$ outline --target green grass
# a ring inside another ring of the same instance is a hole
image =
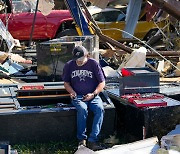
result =
[[[58,142],[42,143],[29,143],[17,144],[12,146],[12,149],[16,149],[18,152],[18,154],[72,154],[76,151],[77,147],[77,143],[76,141],[72,141],[70,142]]]
[[[58,142],[40,143],[26,143],[11,145],[12,147],[12,149],[16,149],[18,152],[18,154],[74,154],[77,149],[78,142],[76,141],[78,140],[73,140],[71,141]],[[101,143],[107,147],[111,147],[114,145],[124,144],[127,143],[127,139],[124,134],[119,135],[121,136],[117,136],[115,135],[110,137],[102,140],[100,140],[100,144]],[[129,137],[128,138],[129,140]]]

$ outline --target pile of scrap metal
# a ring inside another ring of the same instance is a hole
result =
[[[32,71],[27,70],[25,71],[24,72],[22,71],[26,69],[25,68],[22,64],[24,63],[25,64],[32,64],[32,61],[30,60],[28,60],[24,58],[17,54],[9,53],[4,52],[0,51],[0,78],[4,78],[8,79],[15,75],[19,74],[23,75],[21,74],[27,74],[31,73],[32,75]]]
[[[151,0],[147,1],[143,0],[106,0],[102,1],[98,0],[80,0],[72,2],[65,0],[66,3],[70,5],[74,3],[76,7],[81,7],[85,10],[80,12],[85,12],[87,19],[83,20],[81,15],[78,20],[77,14],[73,15],[72,11],[71,9],[71,13],[74,17],[75,22],[82,31],[82,35],[86,35],[93,34],[98,35],[100,42],[106,46],[105,51],[104,49],[100,50],[102,56],[113,68],[117,69],[121,67],[142,67],[145,65],[159,71],[162,76],[180,76],[179,60],[180,52],[180,39],[179,35],[180,27],[179,21],[180,17],[180,12],[178,9],[180,2],[177,0]],[[104,9],[107,5],[120,4],[127,4],[126,22],[126,26],[122,33],[125,38],[135,38],[141,43],[131,46],[125,42],[123,44],[113,39],[102,33],[96,22],[91,15],[88,10],[86,6],[85,2],[90,2]],[[133,36],[134,32],[139,15],[142,3],[146,3],[146,21],[153,20],[156,25],[157,20],[158,21],[162,19],[167,23],[164,28],[157,27],[158,30],[149,35],[147,41],[143,41]],[[2,35],[4,32],[0,32],[0,33],[7,44],[10,52],[16,43],[13,38],[6,35]],[[145,59],[143,64],[136,64],[131,62],[133,58],[137,59],[141,59],[143,57],[138,56],[143,46],[147,49],[140,53]],[[89,28],[91,32],[87,34],[83,30]],[[4,6],[1,2],[0,6],[2,6],[2,11]],[[68,6],[69,10],[73,7],[71,6]],[[1,27],[5,26],[1,22]],[[10,37],[12,39],[6,39]],[[0,29],[5,29],[4,27]],[[7,35],[7,29],[6,32]]]
[[[91,28],[92,26],[96,34],[99,36],[100,40],[108,46],[109,50],[102,50],[101,53],[109,62],[115,64],[116,68],[118,68],[120,64],[126,67],[124,63],[124,56],[126,56],[125,61],[130,60],[133,56],[137,49],[140,50],[140,47],[144,47],[148,50],[144,53],[147,59],[150,58],[150,62],[145,60],[145,65],[154,69],[158,70],[163,77],[176,76],[180,76],[180,58],[179,60],[180,52],[180,26],[179,22],[180,18],[180,12],[178,9],[180,5],[179,0],[150,0],[146,2],[148,3],[146,20],[152,20],[155,22],[158,20],[166,20],[167,24],[164,28],[157,27],[158,31],[150,36],[146,42],[142,41],[138,39],[141,43],[136,46],[126,46],[125,43],[121,43],[103,34],[101,30],[90,14],[86,8],[85,3],[81,0],[80,1],[89,19],[92,23]],[[127,4],[129,9],[132,11],[127,11],[127,16],[129,16],[126,22],[126,26],[124,32],[124,37],[134,37],[133,35],[134,29],[136,25],[139,14],[138,10],[142,8],[138,7],[144,1],[140,0],[134,2],[131,0],[122,1],[123,4]],[[90,0],[86,0],[99,7],[105,8],[109,2],[109,0],[103,1],[97,0],[99,1]],[[127,67],[143,67],[141,66],[137,66],[133,62],[132,65],[127,65]],[[121,4],[121,1],[112,1],[110,3]],[[157,46],[157,42],[162,42],[161,46]],[[136,19],[128,20],[134,18],[134,15]],[[134,11],[133,15],[131,14],[133,10]],[[136,58],[135,59],[139,57],[137,55]],[[141,59],[141,57],[138,58]],[[163,44],[163,49],[162,47]]]
[[[13,38],[12,36],[6,28],[2,21],[0,19],[0,31],[1,43],[5,43],[3,41],[4,39],[8,48],[8,52],[0,51],[0,78],[4,78],[9,79],[11,75],[18,73],[21,73],[19,72],[25,69],[25,67],[19,63],[33,64],[31,60],[28,60],[17,54],[14,54],[11,52],[14,47],[16,46],[20,46],[20,44],[19,40]],[[0,10],[3,10],[5,6],[6,7],[4,3],[1,0],[0,2]]]

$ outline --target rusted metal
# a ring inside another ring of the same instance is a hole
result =
[[[151,2],[159,8],[165,11],[172,16],[178,20],[180,20],[180,10],[176,8],[176,7],[169,3],[164,1],[165,0],[148,0]]]
[[[124,50],[125,52],[130,53],[132,53],[134,50],[129,47],[128,47],[117,41],[112,39],[105,35],[99,32],[97,32],[97,33],[99,37],[102,41],[108,42],[117,47],[121,49],[123,50],[115,50],[119,52],[123,52],[121,51]],[[160,53],[160,55],[161,55],[165,57],[170,57],[168,56],[176,57],[180,57],[180,51],[157,51],[159,54],[156,54],[158,53],[148,50],[147,52],[147,56],[151,56],[155,57],[157,56],[158,58]]]
[[[114,46],[115,46],[127,52],[127,53],[131,53],[134,51],[129,47],[128,47],[125,45],[107,36],[101,33],[97,32],[98,37],[99,35],[100,40],[105,41],[103,42],[108,42]]]
[[[123,56],[121,55],[127,54],[127,52],[121,49],[105,49],[107,50],[102,50],[100,51],[102,55],[109,58],[113,56],[115,54],[113,53],[117,53],[118,56]],[[165,57],[170,57],[168,58],[172,57],[173,58],[180,57],[180,51],[157,51],[159,54]],[[159,57],[159,55],[157,53],[149,51],[147,51],[146,55],[149,57]]]
[[[180,51],[156,51],[163,56],[168,57],[170,56],[175,57],[179,57],[180,55]],[[154,52],[148,51],[147,54],[147,56],[154,56],[152,57],[157,56],[158,56],[158,54]]]

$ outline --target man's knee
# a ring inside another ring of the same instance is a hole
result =
[[[104,113],[104,108],[103,107],[99,107],[99,111],[97,112]]]
[[[103,106],[98,106],[92,111],[96,114],[101,114],[99,115],[104,114],[104,110]]]
[[[88,111],[87,107],[83,106],[79,105],[81,106],[76,107],[77,111],[80,113],[87,113]]]

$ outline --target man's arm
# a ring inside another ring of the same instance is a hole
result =
[[[98,84],[98,85],[93,93],[89,93],[85,96],[84,101],[88,101],[92,99],[101,92],[102,92],[105,86],[105,81],[102,81],[102,82]]]
[[[105,81],[102,82],[98,84],[100,85],[98,85],[93,93],[95,96],[99,94],[101,92],[102,92],[105,86]]]
[[[70,93],[70,96],[72,99],[77,96],[76,92],[74,91],[69,82],[64,82],[64,86],[66,90]]]

